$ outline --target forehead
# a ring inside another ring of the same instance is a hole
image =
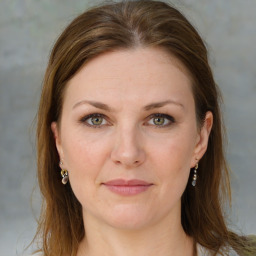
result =
[[[115,71],[120,71],[125,70],[127,75],[127,72],[139,73],[148,68],[148,76],[144,77],[146,78],[152,74],[156,75],[161,73],[162,76],[165,71],[169,71],[166,74],[170,72],[170,67],[177,69],[191,80],[192,80],[192,76],[188,70],[179,59],[172,54],[168,52],[164,49],[159,47],[139,47],[132,49],[121,49],[113,51],[105,52],[94,58],[90,60],[84,65],[80,69],[76,74],[75,77],[83,76],[81,73],[86,73],[86,74],[90,80],[90,74],[94,76],[96,69],[101,76],[108,75],[105,77],[116,75]],[[75,80],[71,79],[70,81]]]
[[[66,91],[64,101],[72,99],[72,101],[77,101],[84,97],[89,97],[98,98],[102,100],[109,98],[113,100],[128,100],[130,99],[142,101],[151,101],[157,98],[164,101],[168,95],[174,97],[186,97],[192,93],[192,82],[189,73],[180,61],[176,58],[162,49],[156,48],[139,48],[135,49],[123,50],[105,53],[91,60],[83,66],[75,76],[68,82]]]

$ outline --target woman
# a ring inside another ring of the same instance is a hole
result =
[[[41,251],[44,255],[119,255],[238,255],[255,255],[256,249],[249,240],[228,230],[223,215],[222,205],[230,196],[229,175],[223,152],[222,127],[218,101],[220,97],[208,63],[206,48],[197,32],[180,12],[165,3],[157,1],[127,1],[120,3],[108,4],[94,8],[77,17],[65,30],[57,41],[52,52],[47,69],[39,108],[37,137],[38,147],[38,176],[40,188],[44,199],[37,235],[43,240]]]

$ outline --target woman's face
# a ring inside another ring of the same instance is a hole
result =
[[[62,114],[59,126],[52,122],[52,129],[55,135],[57,148],[63,163],[62,167],[68,170],[70,183],[75,194],[82,206],[85,220],[92,219],[114,227],[129,229],[136,229],[155,224],[161,221],[180,218],[181,195],[184,191],[188,181],[190,170],[202,156],[206,149],[212,120],[211,113],[207,114],[205,125],[201,129],[197,127],[191,81],[187,72],[179,61],[162,50],[153,48],[140,48],[131,50],[122,50],[114,52],[106,53],[90,61],[68,82],[64,98]]]

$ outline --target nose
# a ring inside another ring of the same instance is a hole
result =
[[[111,153],[111,158],[114,163],[119,165],[123,165],[126,168],[132,168],[136,167],[140,165],[144,162],[146,157],[144,149],[142,144],[143,142],[139,133],[140,132],[135,129],[120,129],[117,133],[115,138],[115,142]]]

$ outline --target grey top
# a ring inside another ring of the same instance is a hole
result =
[[[197,245],[197,256],[212,256],[214,255],[213,252],[212,252],[208,249],[198,244]],[[230,253],[226,256],[239,256],[235,251],[231,249],[229,252]],[[39,253],[31,255],[32,256],[43,256],[43,254],[42,253]],[[220,256],[218,253],[216,256]]]
[[[206,248],[198,244],[197,245],[197,256],[212,256],[214,255],[213,252]],[[228,255],[226,256],[240,256],[232,249],[230,249]],[[216,255],[219,256],[219,254]]]

